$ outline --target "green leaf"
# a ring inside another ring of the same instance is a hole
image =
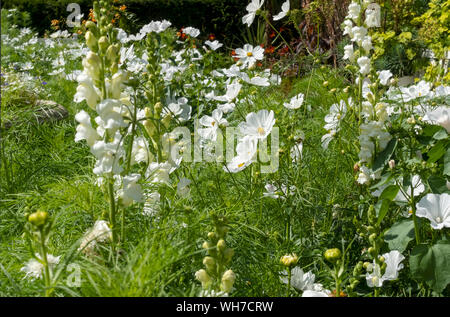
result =
[[[397,250],[402,253],[406,248],[409,242],[415,238],[414,228],[414,224],[412,220],[408,219],[403,219],[393,225],[390,229],[385,232],[384,237],[385,242],[389,245],[389,250]]]
[[[375,206],[375,209],[377,217],[378,217],[377,224],[378,225],[380,224],[386,215],[389,209],[390,201],[391,200],[379,200]]]
[[[383,168],[391,157],[396,148],[398,142],[397,139],[393,138],[388,144],[386,148],[381,152],[379,154],[375,159],[372,170],[375,171],[381,168]]]
[[[444,145],[444,142],[440,141],[429,151],[428,152],[428,158],[427,162],[431,163],[435,162],[441,158],[444,154],[446,151],[446,149]]]
[[[399,189],[400,188],[396,185],[390,185],[384,189],[380,196],[380,199],[386,199],[391,201],[397,196]]]
[[[381,174],[381,178],[379,182],[374,185],[370,187],[370,190],[373,190],[378,188],[389,182],[393,177],[393,175],[389,172],[386,173],[382,175]]]
[[[440,140],[445,139],[449,136],[448,135],[445,129],[442,128],[434,134],[433,137],[436,140]]]
[[[450,176],[450,148],[448,148],[445,154],[444,159],[444,169],[443,174],[446,175]]]
[[[410,257],[410,267],[412,275],[417,280],[422,281],[429,285],[434,291],[441,293],[450,282],[450,244],[446,241],[441,240],[434,245],[430,246],[423,244],[417,245],[412,251]]]
[[[446,179],[442,177],[434,176],[436,175],[431,175],[428,179],[428,183],[431,189],[432,193],[439,194],[446,193],[450,193],[450,192],[447,187],[446,183]]]

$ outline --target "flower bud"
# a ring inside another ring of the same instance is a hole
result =
[[[203,259],[203,263],[208,271],[210,271],[214,272],[216,268],[216,262],[213,257],[207,256]]]
[[[388,163],[390,169],[394,169],[395,167],[395,160],[390,160]]]
[[[379,260],[380,262],[384,263],[385,261],[385,257],[381,256],[380,255]]]
[[[298,256],[295,254],[289,254],[281,257],[280,261],[284,266],[288,267],[295,266],[298,262]]]
[[[206,241],[202,244],[202,248],[204,249],[208,249],[212,248],[212,244],[210,242]]]
[[[98,50],[97,40],[95,36],[91,31],[87,31],[85,35],[86,43],[86,44],[91,51],[97,52]]]
[[[368,250],[368,253],[373,257],[375,257],[377,253],[377,252],[376,248],[372,247],[371,246]]]
[[[28,216],[28,221],[37,227],[40,227],[45,224],[48,218],[48,213],[44,211],[39,211],[39,210],[33,213]]]
[[[202,283],[202,288],[207,289],[209,285],[211,282],[211,278],[208,274],[204,269],[201,269],[195,273],[195,278],[198,280]]]
[[[341,251],[337,248],[332,248],[334,249],[329,249],[325,251],[324,256],[326,260],[332,263],[334,263],[341,258]]]
[[[209,232],[208,234],[208,238],[211,240],[216,240],[217,238],[217,236],[215,232]]]
[[[324,87],[326,87],[330,84],[329,83],[328,81],[324,81],[323,84]]]
[[[159,117],[159,116],[161,112],[163,107],[161,102],[157,102],[154,106],[154,110],[157,116]]]
[[[329,92],[331,93],[335,93],[337,89],[336,88],[332,88],[332,90],[331,88]]]
[[[91,30],[96,30],[97,27],[95,23],[91,21],[87,21],[85,24],[86,28],[90,29]]]
[[[220,287],[222,292],[228,293],[232,290],[233,286],[234,283],[236,278],[235,274],[232,270],[228,270],[223,274],[222,278],[221,282],[222,282]]]
[[[106,58],[112,63],[116,60],[117,56],[117,51],[118,53],[117,46],[115,45],[111,45],[107,48],[106,53]]]
[[[100,48],[101,52],[106,53],[107,48],[108,50],[109,44],[108,40],[106,36],[101,36],[99,40],[98,39],[98,44]]]
[[[217,247],[220,252],[224,251],[226,247],[226,244],[224,240],[222,239],[220,239],[217,244]]]

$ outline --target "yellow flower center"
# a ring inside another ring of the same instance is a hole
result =
[[[245,163],[241,163],[237,165],[239,166],[237,167],[242,168],[240,167],[244,166]]]
[[[251,52],[247,52],[247,56],[249,57],[253,56],[253,53]]]
[[[259,128],[257,130],[258,134],[263,135],[265,134],[265,130],[261,127],[257,127]]]
[[[215,121],[211,121],[213,122],[211,123],[213,127],[215,126],[216,122]]]

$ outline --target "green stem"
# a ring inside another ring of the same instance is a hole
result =
[[[410,200],[412,211],[414,225],[415,237],[417,246],[419,243],[420,245],[420,238],[418,224],[417,222],[416,209],[414,195],[414,187],[412,183],[411,184],[411,195]]]
[[[41,245],[41,256],[44,263],[44,274],[45,288],[46,286],[45,293],[45,297],[49,297],[51,295],[50,282],[50,272],[48,264],[47,254],[47,250],[45,244],[45,238],[42,227],[38,230],[40,231]]]
[[[109,215],[112,228],[112,239],[113,251],[117,242],[117,232],[115,215],[116,211],[115,203],[114,190],[114,180],[111,176],[108,180],[108,190],[110,202],[110,215]]]

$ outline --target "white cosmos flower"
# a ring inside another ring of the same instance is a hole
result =
[[[290,102],[288,103],[284,103],[284,107],[288,108],[289,109],[296,109],[300,108],[303,103],[304,99],[304,95],[303,93],[299,93],[299,94],[291,98]]]
[[[91,120],[89,114],[83,110],[80,111],[80,112],[75,115],[75,120],[80,123],[77,127],[76,130],[77,132],[75,136],[75,142],[78,142],[82,140],[86,140],[87,143],[91,148],[94,144],[100,137],[97,132],[92,126],[91,124]]]
[[[39,259],[39,261],[35,259],[34,258],[29,260],[21,270],[23,272],[25,272],[25,278],[29,278],[33,279],[42,278],[44,269],[44,265],[41,262],[43,261],[40,254],[39,253],[35,253],[35,257]],[[47,260],[48,266],[50,270],[50,275],[51,273],[53,268],[58,264],[60,260],[60,256],[56,257],[50,254],[47,254]]]
[[[196,28],[190,27],[185,27],[187,28],[183,28],[182,32],[185,34],[186,34],[194,38],[195,38],[200,34],[200,30]]]
[[[386,86],[387,85],[389,84],[390,79],[393,75],[390,70],[383,70],[379,72],[378,73],[378,79],[379,79],[381,84]]]
[[[167,28],[171,26],[171,22],[167,21],[168,20],[165,20],[161,21],[151,21],[149,24],[145,25],[141,28],[140,33],[146,34],[149,33],[153,32],[158,33],[165,31]]]
[[[163,108],[162,112],[162,116],[164,117],[168,115],[170,115],[176,117],[180,122],[184,122],[189,120],[191,117],[192,108],[188,103],[188,99],[184,97],[178,98],[178,99],[171,97],[167,97],[166,100],[167,106]]]
[[[272,184],[269,183],[265,185],[266,192],[262,194],[264,195],[262,196],[276,199],[281,198],[281,199],[285,199],[288,194],[291,195],[295,194],[295,192],[297,188],[293,185],[289,187],[289,191],[285,184],[282,184],[280,188]]]
[[[288,0],[286,0],[282,5],[281,9],[283,10],[278,14],[274,16],[273,15],[273,20],[276,21],[277,21],[285,17],[288,13],[290,9],[290,1]]]
[[[264,3],[264,0],[251,0],[251,2],[247,5],[246,9],[248,12],[242,19],[243,24],[247,24],[249,28],[250,26],[254,21],[256,14],[256,12],[261,8]]]
[[[252,112],[246,116],[246,122],[241,122],[239,125],[240,132],[244,135],[254,137],[254,138],[264,140],[270,133],[275,123],[274,113],[271,109],[270,113],[268,110],[261,110],[256,113]]]
[[[216,141],[218,133],[219,127],[228,125],[228,121],[224,118],[222,118],[223,114],[220,109],[214,109],[211,116],[205,115],[201,118],[200,117],[199,123],[206,128],[199,128],[198,131],[200,137],[207,140]]]
[[[441,106],[431,111],[427,112],[423,118],[423,121],[427,122],[431,124],[437,124],[441,126],[446,129],[447,132],[450,133],[450,111],[449,107]]]
[[[403,99],[404,102],[408,102],[415,99],[425,97],[430,97],[432,94],[431,87],[431,83],[422,80],[417,83],[417,84],[409,86],[410,87],[400,87],[401,97],[400,99]]]
[[[226,102],[230,103],[234,101],[234,100],[238,95],[242,87],[242,85],[236,82],[229,85],[227,85],[227,91],[225,95],[221,96],[216,96],[212,99],[219,101]]]
[[[246,67],[246,66],[250,67],[254,65],[258,60],[262,60],[264,57],[264,50],[262,47],[258,46],[253,47],[253,46],[249,44],[245,44],[243,48],[239,48],[235,50],[236,54],[235,58],[239,58],[242,63],[242,67]]]
[[[239,142],[236,148],[237,156],[234,157],[230,163],[229,162],[225,168],[224,166],[224,171],[234,173],[241,171],[251,164],[257,150],[257,145],[258,141],[256,138],[247,135]]]
[[[208,40],[204,42],[206,43],[205,44],[209,46],[213,51],[215,51],[224,45],[217,40],[212,41],[212,42]]]
[[[441,194],[428,194],[419,201],[416,206],[416,216],[426,218],[430,220],[430,224],[433,229],[439,230],[445,227],[450,228],[450,195],[446,193]]]
[[[360,73],[364,75],[367,75],[370,71],[371,61],[370,63],[370,58],[366,57],[368,56],[363,56],[359,58],[358,58],[357,62],[360,67]]]
[[[252,85],[254,85],[264,87],[270,86],[270,82],[268,78],[257,76],[250,78],[247,73],[242,73],[241,76],[242,79],[246,82]]]

